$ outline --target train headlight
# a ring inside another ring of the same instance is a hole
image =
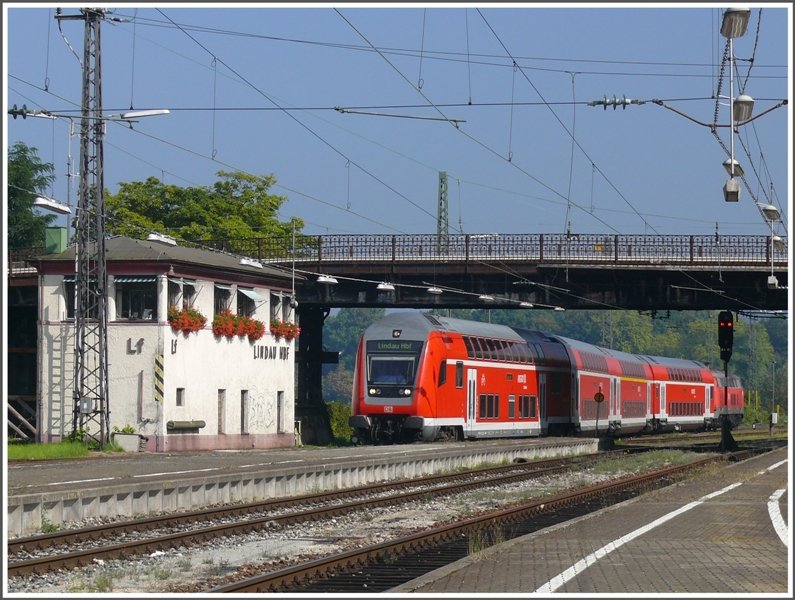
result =
[[[369,395],[371,396],[375,396],[376,394],[376,389],[374,388],[370,388],[369,391]]]
[[[410,396],[412,391],[410,388],[407,388],[403,390],[404,395],[409,396]]]

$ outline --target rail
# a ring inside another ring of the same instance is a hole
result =
[[[708,266],[712,268],[734,265],[787,268],[786,239],[771,246],[771,236],[751,235],[652,235],[556,234],[459,234],[444,236],[432,234],[367,234],[363,235],[341,235],[297,236],[293,246],[291,237],[278,237],[200,241],[193,242],[203,246],[253,257],[265,263],[338,263],[367,261],[388,263],[429,261],[448,262],[492,261],[530,261],[542,264],[571,264],[639,266]]]

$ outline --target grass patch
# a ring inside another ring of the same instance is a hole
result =
[[[599,461],[589,467],[587,471],[597,474],[610,474],[618,472],[637,472],[684,464],[705,456],[679,450],[669,450],[655,450],[624,457]]]
[[[48,444],[36,443],[10,444],[7,446],[8,460],[42,460],[60,458],[79,458],[87,456],[90,451],[86,444],[76,441],[64,441],[64,442]]]

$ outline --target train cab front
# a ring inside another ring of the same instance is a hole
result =
[[[423,341],[393,340],[366,340],[363,346],[364,353],[357,362],[354,404],[349,423],[354,430],[352,438],[353,443],[387,443],[410,442],[418,439],[423,420],[416,415],[415,393],[418,367]]]

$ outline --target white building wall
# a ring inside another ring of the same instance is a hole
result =
[[[253,317],[266,323],[266,334],[254,343],[245,336],[217,337],[212,333],[213,281],[197,281],[195,306],[208,320],[203,330],[186,334],[172,329],[167,321],[167,283],[165,275],[158,278],[158,322],[114,321],[115,312],[109,310],[108,337],[108,359],[110,428],[132,426],[139,433],[148,437],[147,449],[153,451],[290,446],[294,444],[294,341],[277,340],[269,334],[269,308],[267,300],[257,307]],[[40,413],[43,441],[58,441],[72,431],[72,381],[74,364],[73,321],[67,321],[62,276],[43,276],[41,280]],[[167,428],[168,421],[203,421],[205,426],[192,430]],[[218,392],[226,389],[224,432],[219,433]],[[241,392],[247,391],[246,433],[241,432]],[[163,383],[161,391],[155,375],[157,355],[162,356]],[[184,406],[176,406],[178,388],[184,389]],[[270,290],[255,288],[266,300],[270,295]],[[282,407],[278,406],[279,391],[283,398]],[[236,311],[234,287],[232,309]]]

